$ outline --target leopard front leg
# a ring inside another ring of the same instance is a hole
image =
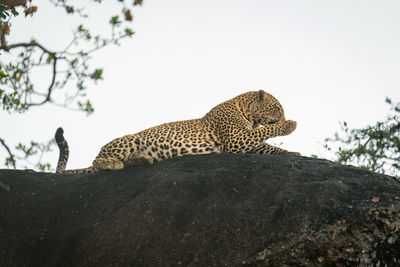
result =
[[[269,125],[264,125],[266,126],[259,128],[261,129],[266,128],[264,129],[269,138],[273,138],[272,137],[289,135],[291,133],[296,129],[297,125],[296,121],[288,120],[284,121],[280,121],[276,123]]]
[[[286,155],[290,155],[301,156],[301,154],[297,152],[292,152],[282,149],[278,147],[273,146],[266,143],[262,143],[246,151],[246,153],[251,154],[269,154]]]
[[[114,158],[106,158],[98,157],[93,161],[92,165],[97,169],[102,170],[119,170],[124,168],[124,165],[122,161],[118,159]]]
[[[258,128],[250,130],[246,129],[239,131],[237,129],[233,129],[228,133],[225,134],[223,138],[224,150],[228,152],[235,153],[246,153],[250,150],[258,146],[263,144],[269,138],[277,136],[281,136],[288,135],[296,129],[296,122],[291,120],[281,121],[274,124],[268,125]]]
[[[117,138],[103,146],[95,160],[93,162],[94,167],[100,170],[119,170],[131,165],[130,159],[134,158],[134,157],[139,149],[140,140],[137,136],[133,135],[129,135],[119,138]]]
[[[131,157],[124,163],[124,167],[140,166],[141,165],[153,164],[154,163],[154,159],[150,156],[142,153],[137,153]]]

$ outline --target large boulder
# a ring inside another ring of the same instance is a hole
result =
[[[89,175],[62,175],[28,171],[0,170],[0,266],[283,266],[306,266],[400,265],[400,182],[394,178],[353,167],[340,165],[329,161],[301,157],[254,155],[215,154],[211,155],[189,156],[168,160],[151,165],[131,168],[120,171],[101,172]]]

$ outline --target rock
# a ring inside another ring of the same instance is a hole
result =
[[[329,161],[300,157],[257,155],[215,154],[211,155],[189,156],[168,160],[151,165],[110,172],[102,172],[89,175],[63,175],[15,170],[0,170],[0,266],[302,266],[400,265],[400,182],[394,178],[353,167],[340,165]]]

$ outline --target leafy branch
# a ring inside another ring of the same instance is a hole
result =
[[[103,67],[91,67],[90,61],[96,52],[105,47],[113,45],[119,45],[121,40],[134,35],[133,30],[129,27],[124,26],[126,22],[132,22],[133,18],[131,11],[132,0],[120,0],[115,3],[122,6],[122,15],[112,15],[108,22],[110,29],[108,33],[95,35],[87,28],[83,22],[75,28],[70,40],[63,49],[54,49],[47,47],[45,42],[39,42],[34,39],[29,41],[7,44],[6,36],[10,34],[10,20],[19,15],[15,7],[24,6],[25,17],[34,14],[39,8],[33,5],[31,0],[2,0],[0,7],[0,107],[9,113],[22,113],[27,111],[31,108],[51,104],[71,110],[82,111],[89,115],[95,110],[87,95],[89,82],[96,83],[103,79]],[[43,143],[31,141],[30,144],[25,145],[21,143],[14,147],[8,146],[5,139],[0,139],[0,147],[4,148],[8,155],[4,162],[6,166],[14,168],[21,166],[20,162],[24,162],[28,165],[43,170],[50,170],[50,163],[41,163],[43,154],[51,150],[52,142]],[[78,7],[80,2],[68,0],[49,0],[55,7],[65,9],[67,15],[77,14],[81,20],[89,18],[83,7]],[[133,6],[142,4],[142,0],[134,0]],[[87,0],[100,4],[103,0]],[[31,162],[34,157],[38,162]]]
[[[326,143],[325,147],[328,151],[332,151],[332,144],[339,143],[339,147],[335,153],[337,162],[345,164],[352,163],[369,170],[377,172],[390,174],[396,176],[400,176],[400,104],[394,104],[388,97],[386,101],[391,107],[389,113],[383,121],[379,121],[374,125],[359,129],[353,129],[349,128],[346,122],[341,123],[341,134],[335,133],[335,137],[325,139]]]
[[[51,164],[47,162],[43,163],[43,157],[46,152],[52,151],[52,147],[54,143],[54,140],[51,140],[45,143],[39,143],[32,141],[28,144],[19,143],[15,148],[15,152],[12,152],[11,150],[5,142],[4,139],[0,138],[0,142],[2,146],[7,150],[8,156],[5,160],[5,166],[14,168],[15,170],[17,167],[28,168],[33,168],[37,169],[41,171],[47,171],[51,170]],[[17,162],[23,162],[23,165],[18,166]]]
[[[113,16],[110,22],[112,30],[110,36],[106,38],[99,35],[93,37],[89,31],[83,25],[79,25],[75,31],[72,39],[65,49],[58,51],[53,51],[34,40],[26,43],[17,43],[0,47],[0,51],[2,50],[8,52],[12,50],[19,50],[17,57],[14,61],[4,65],[4,69],[0,75],[0,84],[6,88],[0,90],[0,106],[5,110],[10,111],[23,112],[34,106],[39,106],[46,103],[50,103],[70,109],[77,109],[86,112],[88,115],[94,111],[92,106],[86,95],[87,83],[89,79],[95,82],[103,79],[103,68],[98,68],[90,69],[89,62],[93,53],[98,50],[112,44],[119,45],[119,41],[127,37],[131,37],[134,33],[129,27],[116,33],[121,24],[118,16]],[[32,80],[34,68],[43,67],[50,66],[50,80],[48,85],[45,90],[34,84]],[[55,90],[65,88],[71,81],[75,82],[75,90],[69,90],[64,95],[62,101],[57,101],[53,94]],[[77,50],[82,47],[86,47],[86,49]],[[70,107],[75,103],[75,108]]]

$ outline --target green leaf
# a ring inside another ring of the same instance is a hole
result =
[[[89,115],[94,112],[94,109],[90,101],[88,100],[86,103],[85,111],[89,114],[87,115]]]
[[[74,58],[70,63],[73,68],[78,62],[78,58]]]
[[[3,4],[0,3],[0,13],[2,13],[6,10],[7,6]]]
[[[7,16],[5,14],[1,13],[0,12],[0,17],[4,19],[7,19]]]
[[[47,63],[51,63],[54,59],[54,57],[50,54],[49,54],[46,61]]]
[[[95,69],[95,70],[91,76],[92,79],[96,81],[104,78],[102,76],[103,72],[103,69]]]
[[[15,16],[19,15],[19,12],[16,11],[15,7],[12,9],[11,10],[12,14]]]
[[[2,71],[0,69],[0,78],[6,78],[9,76],[7,75]]]
[[[33,147],[38,146],[38,143],[33,141],[31,141],[31,146]]]
[[[118,15],[116,16],[111,17],[110,22],[111,25],[115,26],[121,23],[120,19],[119,21],[119,17]]]
[[[125,28],[125,30],[124,30],[126,35],[129,37],[130,37],[136,32],[133,32],[131,28]]]
[[[80,109],[88,113],[86,114],[89,115],[93,113],[94,111],[94,109],[90,101],[88,99],[86,103],[81,103],[83,102],[78,101],[78,105]]]

